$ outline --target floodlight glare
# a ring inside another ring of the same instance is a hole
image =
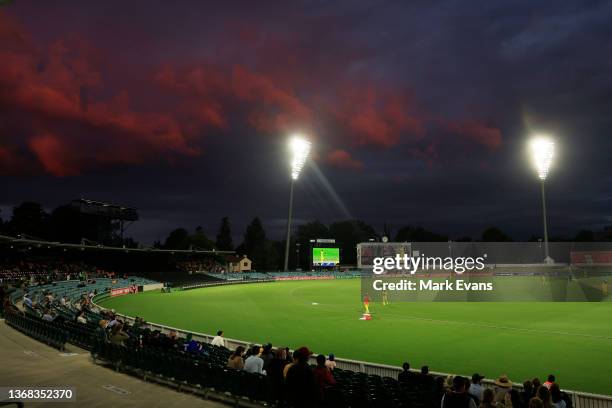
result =
[[[546,180],[553,159],[554,151],[554,142],[548,138],[542,137],[537,137],[530,142],[530,148],[533,162],[540,180]]]
[[[290,149],[292,157],[291,160],[291,175],[293,180],[297,180],[302,169],[309,154],[311,146],[311,143],[307,140],[301,137],[295,136],[290,141]]]
[[[293,136],[289,143],[289,147],[291,155],[291,178],[287,224],[284,264],[284,271],[288,271],[289,250],[291,230],[294,185],[308,157],[311,147],[311,142],[299,136]]]
[[[544,262],[550,264],[555,263],[549,254],[548,241],[548,232],[546,208],[545,182],[553,159],[554,151],[554,142],[549,138],[542,136],[536,136],[528,143],[534,166],[537,172],[541,187],[543,225],[544,239],[544,247],[545,255]]]

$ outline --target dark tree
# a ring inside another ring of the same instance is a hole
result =
[[[378,235],[373,227],[360,220],[348,220],[346,221],[338,222],[331,224],[329,228],[330,234],[336,241],[336,244],[340,249],[341,264],[356,265],[356,247],[358,243],[367,242],[371,239],[377,239]]]
[[[498,228],[496,227],[490,227],[485,230],[482,235],[482,241],[487,242],[510,242],[512,241],[511,237],[507,235]]]
[[[190,245],[190,240],[188,232],[183,228],[177,228],[171,232],[166,239],[163,247],[166,249],[171,249],[184,250],[189,249]]]
[[[267,240],[264,245],[265,262],[264,269],[267,271],[277,271],[281,270],[283,261],[281,254],[283,254],[284,242],[279,241]]]
[[[244,236],[244,243],[238,248],[252,260],[254,269],[263,271],[267,265],[265,253],[266,235],[262,224],[259,218],[255,217],[247,227]]]
[[[227,216],[222,218],[221,223],[216,239],[216,247],[218,250],[229,251],[234,250],[229,219]]]
[[[421,227],[405,226],[400,229],[396,235],[395,241],[400,242],[446,242],[450,239],[448,236],[436,233],[425,229]]]
[[[194,249],[210,250],[214,248],[214,244],[205,234],[204,230],[200,225],[196,229],[194,234],[189,237],[189,241]]]
[[[37,238],[47,238],[48,232],[48,222],[49,216],[43,209],[39,203],[31,202],[25,202],[13,208],[13,214],[11,219],[8,224],[8,229],[13,235],[22,234]]]

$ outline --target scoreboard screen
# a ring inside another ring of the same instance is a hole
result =
[[[336,265],[340,263],[339,254],[339,248],[328,248],[316,247],[312,249],[312,254],[313,266],[331,267]]]

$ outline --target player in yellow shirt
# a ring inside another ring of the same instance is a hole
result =
[[[390,304],[389,301],[388,297],[388,293],[385,289],[382,294],[382,302],[383,306]]]

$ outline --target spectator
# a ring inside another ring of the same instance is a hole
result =
[[[551,397],[552,405],[555,408],[566,408],[566,402],[564,401],[562,393],[558,384],[554,382],[553,383],[550,388],[550,393]]]
[[[507,375],[501,375],[495,382],[495,393],[496,393],[494,401],[496,405],[497,404],[503,405],[506,400],[506,395],[512,387],[512,381],[510,381]]]
[[[251,349],[251,354],[245,361],[243,369],[247,372],[252,373],[267,374],[264,370],[264,361],[258,354],[260,347],[256,345]]]
[[[536,396],[537,396],[537,392],[541,384],[540,380],[537,377],[532,380],[532,398]]]
[[[316,359],[317,365],[314,371],[315,382],[317,386],[319,401],[322,404],[324,400],[324,392],[326,386],[332,386],[336,384],[336,382],[332,374],[330,369],[326,365],[326,360],[325,355],[319,354]]]
[[[197,353],[201,352],[202,348],[201,344],[194,340],[193,341],[193,336],[190,332],[186,337],[186,339],[184,345],[185,351],[189,353]],[[149,341],[157,345],[158,341],[159,333],[154,333],[152,339],[151,337]]]
[[[533,383],[529,380],[527,380],[523,382],[523,389],[520,394],[522,405],[525,407],[527,407],[531,398],[533,397]]]
[[[452,375],[448,375],[445,379],[445,380],[444,384],[445,390],[451,390],[453,387],[454,376]]]
[[[433,389],[434,385],[434,378],[429,373],[429,367],[426,365],[421,367],[421,371],[419,376],[418,379],[419,385],[425,390],[429,390]]]
[[[529,404],[528,408],[543,408],[544,406],[544,405],[541,399],[537,397],[533,397],[529,402]]]
[[[550,408],[552,407],[552,403],[549,389],[545,386],[543,385],[538,388],[537,392],[537,396],[542,402],[544,408]]]
[[[483,388],[481,384],[481,380],[485,377],[483,376],[482,376],[478,373],[474,373],[472,376],[471,384],[469,389],[468,392],[471,396],[475,398],[476,402],[476,404],[479,404],[482,399],[483,392]]]
[[[493,390],[489,388],[483,390],[481,404],[480,402],[479,408],[494,408],[495,406],[494,400],[495,398],[495,394]]]
[[[398,381],[402,383],[410,384],[414,384],[416,379],[414,374],[410,370],[410,365],[408,362],[404,362],[402,366],[403,370],[403,371],[398,374]]]
[[[76,318],[76,322],[82,324],[87,324],[87,319],[86,319],[84,311],[80,311],[77,316]]]
[[[243,356],[245,349],[243,346],[238,346],[236,349],[229,358],[228,360],[227,367],[238,370],[240,370],[244,368],[244,363]]]
[[[271,360],[273,359],[274,355],[272,351],[272,345],[273,344],[269,343],[265,345],[264,345],[262,350],[260,356],[264,363],[264,370],[268,370],[267,369]]]
[[[464,377],[458,376],[453,377],[453,385],[452,390],[447,391],[446,393],[442,398],[441,404],[441,408],[476,408],[476,405],[474,401],[467,392],[466,387],[466,382]]]
[[[550,390],[552,385],[555,383],[556,379],[554,375],[553,374],[549,374],[551,375],[548,375],[547,381],[542,384],[544,386]]]
[[[311,352],[307,347],[302,347],[297,350],[297,362],[287,371],[286,384],[287,399],[293,408],[308,408],[316,406],[317,388],[313,371],[308,363]]]
[[[327,368],[329,368],[332,372],[337,366],[337,365],[335,361],[335,355],[332,353],[330,353],[328,357],[328,359],[325,364]]]
[[[519,392],[515,389],[510,389],[506,395],[505,406],[505,408],[523,408]]]
[[[120,345],[124,345],[124,341],[128,339],[129,335],[124,331],[123,330],[123,324],[120,323],[113,326],[112,329],[109,339],[111,343]]]
[[[297,350],[295,350],[292,355],[292,361],[288,363],[285,366],[283,372],[283,377],[286,379],[288,371],[291,367],[297,363],[297,360],[299,356],[299,351]]]
[[[23,297],[23,304],[31,308],[33,307],[33,303],[28,293],[25,293]]]
[[[222,347],[226,347],[225,339],[223,337],[224,332],[221,330],[220,329],[217,333],[217,334],[213,339],[211,343],[213,346]]]
[[[284,399],[283,394],[284,378],[283,373],[284,369],[287,364],[286,352],[286,348],[280,348],[274,351],[274,357],[270,361],[266,370],[269,390],[270,392],[270,397],[269,401],[272,405]]]
[[[436,377],[434,381],[434,394],[437,402],[438,404],[441,400],[446,391],[445,380],[445,378],[440,376],[441,377]]]
[[[46,309],[42,317],[43,320],[51,322],[55,319],[55,315],[54,314],[50,309]]]

